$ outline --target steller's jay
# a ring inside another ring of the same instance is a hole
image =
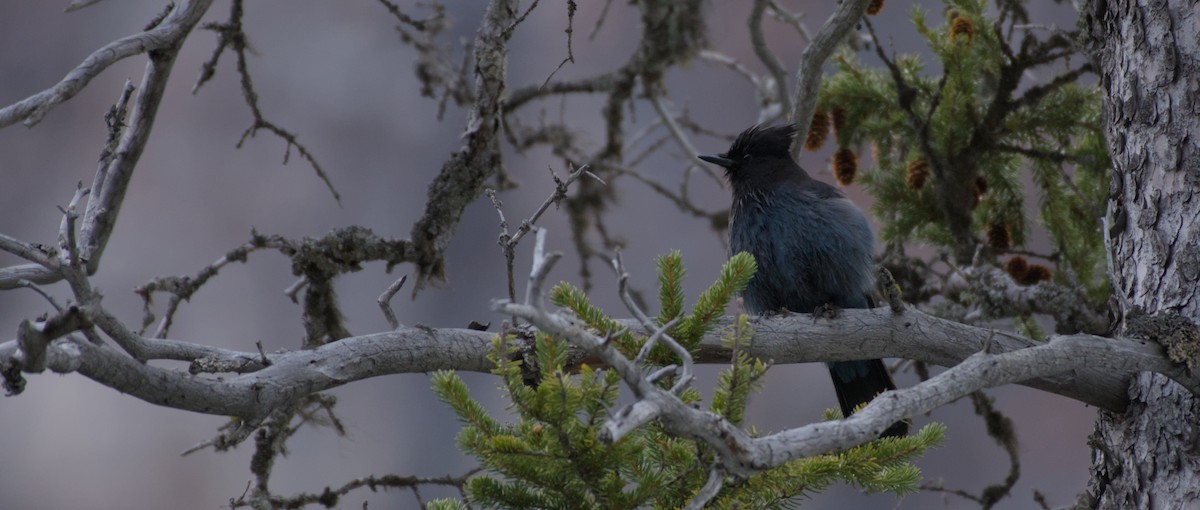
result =
[[[758,270],[741,295],[747,312],[758,314],[785,311],[811,314],[816,308],[831,305],[842,308],[868,308],[872,306],[873,270],[873,235],[866,217],[840,190],[824,182],[813,179],[790,157],[790,146],[797,129],[795,124],[775,127],[753,126],[739,135],[726,153],[715,155],[700,155],[699,159],[722,166],[732,187],[733,203],[730,214],[730,247],[732,253],[747,251],[756,258]],[[827,363],[843,414],[848,417],[856,406],[895,386],[880,359]],[[902,436],[907,434],[908,424],[902,420],[889,427],[882,436]]]

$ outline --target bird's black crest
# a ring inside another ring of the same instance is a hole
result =
[[[790,147],[794,136],[798,130],[795,124],[788,124],[780,126],[766,127],[759,125],[755,125],[741,133],[736,139],[727,153],[728,158],[739,162],[744,156],[749,155],[756,157],[769,156],[787,157],[790,153]]]

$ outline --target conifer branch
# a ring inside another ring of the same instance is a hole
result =
[[[539,307],[497,300],[492,307],[497,311],[525,318],[542,331],[564,339],[596,356],[618,373],[638,399],[606,420],[601,440],[614,444],[654,419],[670,434],[702,441],[715,451],[721,464],[732,476],[746,477],[796,459],[846,449],[872,440],[893,423],[914,415],[927,412],[981,389],[1102,366],[1125,370],[1154,370],[1169,374],[1194,392],[1200,391],[1200,383],[1182,368],[1174,365],[1160,354],[1152,359],[1129,355],[1130,347],[1118,342],[1094,342],[1080,336],[1055,338],[1044,344],[996,354],[989,349],[978,352],[940,374],[911,388],[886,392],[846,419],[806,425],[762,437],[752,437],[719,415],[692,407],[646,378],[643,372],[602,338],[590,332],[572,319]],[[534,266],[543,269],[548,261],[535,259]],[[545,278],[545,270],[535,272],[538,278]]]

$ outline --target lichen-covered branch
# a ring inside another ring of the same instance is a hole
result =
[[[503,96],[507,87],[507,43],[511,33],[509,27],[514,23],[517,9],[515,0],[493,0],[489,4],[475,41],[475,102],[468,116],[464,146],[447,160],[436,178],[429,186],[425,213],[412,227],[412,240],[415,250],[418,275],[413,292],[421,290],[427,283],[444,280],[445,272],[443,255],[456,229],[462,213],[466,206],[483,193],[484,182],[501,171],[500,141],[502,137]]]

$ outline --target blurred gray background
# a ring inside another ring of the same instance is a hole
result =
[[[180,55],[153,133],[94,284],[105,294],[107,307],[130,324],[141,323],[141,302],[131,289],[157,275],[191,274],[249,238],[250,230],[293,237],[319,236],[338,226],[363,225],[384,236],[405,237],[423,210],[426,187],[450,153],[458,148],[465,114],[452,106],[438,123],[435,102],[420,97],[413,71],[415,52],[399,42],[394,20],[378,2],[257,1],[246,4],[245,25],[254,51],[249,64],[266,118],[297,134],[327,171],[344,199],[339,208],[310,167],[296,155],[284,166],[285,142],[264,132],[237,151],[234,146],[252,119],[239,91],[232,53],[223,56],[216,77],[194,96],[190,90],[216,42],[213,32],[194,32]],[[226,418],[156,407],[74,375],[32,375],[24,395],[0,400],[0,508],[213,509],[242,494],[249,480],[250,445],[223,455],[205,450],[181,459],[180,452],[211,437]],[[306,429],[294,437],[271,482],[276,493],[313,492],[368,474],[458,475],[474,464],[454,446],[458,426],[450,409],[436,400],[423,373],[375,378],[332,390],[350,435],[341,439],[328,429]],[[140,80],[146,59],[139,56],[114,65],[32,130],[16,124],[0,132],[0,232],[28,241],[54,243],[60,216],[78,181],[90,184],[105,134],[102,118],[127,79]],[[114,0],[65,15],[63,1],[11,0],[0,4],[0,104],[10,104],[52,85],[96,48],[139,29],[164,6],[161,2]],[[249,351],[260,340],[268,351],[297,347],[303,334],[299,308],[281,293],[293,280],[288,259],[263,251],[244,264],[232,264],[181,308],[171,337]],[[994,389],[999,408],[1015,420],[1021,444],[1022,478],[1000,509],[1033,508],[1032,490],[1040,490],[1054,506],[1069,503],[1085,487],[1093,410],[1069,399],[1018,387]],[[449,328],[504,320],[488,310],[489,300],[505,295],[503,258],[496,244],[497,215],[485,197],[468,208],[447,256],[448,283],[410,300],[405,290],[393,303],[401,321]],[[653,289],[653,257],[680,248],[690,275],[686,292],[693,297],[711,281],[726,256],[722,243],[704,223],[679,212],[643,185],[628,179],[613,182],[620,202],[607,217],[610,232],[627,240],[625,259],[642,289]],[[933,419],[949,425],[946,445],[919,461],[927,479],[974,492],[1005,477],[1007,457],[988,437],[966,401],[915,419],[918,426]],[[666,77],[674,108],[723,133],[734,134],[755,121],[758,106],[748,82],[734,74],[698,61]],[[824,366],[775,366],[751,404],[747,422],[766,432],[810,422],[836,403]],[[588,41],[603,2],[579,2],[574,39],[575,64],[564,67],[555,79],[589,76],[615,68],[628,58],[638,33],[637,14],[624,2],[614,2],[600,32]],[[517,31],[510,50],[510,89],[543,81],[565,55],[566,7],[561,2],[543,2]],[[400,266],[390,275],[378,263],[338,280],[338,291],[353,334],[388,329],[374,301],[389,283],[412,268]],[[552,190],[546,167],[566,175],[562,162],[541,150],[505,159],[507,170],[522,186],[501,195],[510,222],[528,216]],[[807,508],[972,508],[968,501],[936,494],[864,496],[838,485],[802,505]],[[711,45],[761,72],[745,31],[746,2],[709,3]],[[565,115],[577,129],[589,130],[592,149],[602,144],[598,98],[582,97],[527,106],[524,118]],[[924,46],[906,16],[914,2],[940,13],[941,3],[891,1],[876,23],[900,52],[921,51]],[[0,292],[0,339],[13,339],[18,321],[46,312],[48,305],[29,290]],[[484,3],[452,0],[445,5],[455,24],[441,40],[449,46],[472,38]],[[540,223],[550,229],[549,246],[568,253],[553,277],[579,281],[564,216],[550,211]],[[638,167],[644,174],[674,187],[690,157],[672,146]],[[342,500],[343,508],[411,508],[417,504],[409,492],[358,492]],[[767,21],[768,41],[789,68],[804,47],[790,28]],[[504,414],[506,404],[490,375],[462,374],[492,411]],[[1034,22],[1074,26],[1074,11],[1039,0],[1029,6]],[[728,192],[706,178],[694,180],[694,196],[715,210],[728,205]],[[595,302],[624,316],[605,268],[596,266]],[[784,2],[792,9],[807,11],[811,31],[827,17],[830,2]],[[829,181],[827,149],[805,154],[802,165]],[[694,141],[702,152],[723,152],[728,142],[699,136]],[[631,119],[635,127],[650,124],[655,112],[642,102]],[[216,1],[205,20],[225,21],[229,3]],[[530,242],[518,254],[518,274],[527,271]],[[700,388],[707,393],[718,367],[708,367]],[[853,186],[848,192],[865,208],[867,198]],[[49,289],[64,300],[70,294],[61,283]],[[901,387],[916,381],[908,372],[896,378]],[[0,265],[19,263],[15,257],[0,253]],[[426,498],[453,494],[425,487]],[[406,12],[420,17],[427,12],[405,4]]]

